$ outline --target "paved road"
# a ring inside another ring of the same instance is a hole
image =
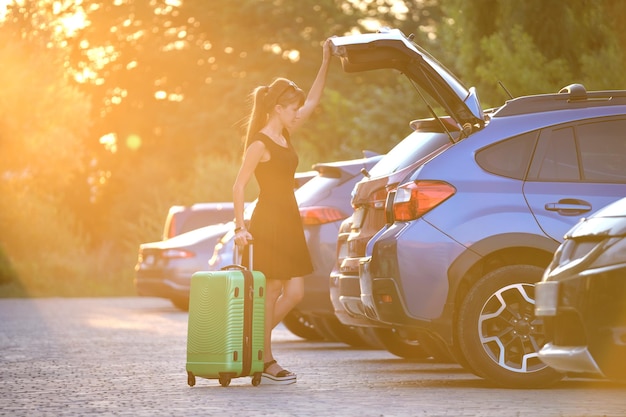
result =
[[[549,416],[626,416],[626,386],[600,381],[568,378],[549,390],[513,390],[497,388],[454,365],[402,360],[384,351],[351,349],[341,344],[307,342],[296,337],[283,328],[277,328],[275,350],[279,360],[299,375],[298,383],[290,386],[251,386],[249,378],[234,379],[229,388],[223,388],[214,380],[199,379],[195,388],[188,387],[185,369],[186,327],[187,314],[172,308],[168,301],[150,298],[104,298],[100,299],[45,299],[31,300],[9,299],[0,300],[0,416],[316,416]]]

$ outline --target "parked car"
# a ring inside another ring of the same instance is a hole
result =
[[[169,299],[178,309],[188,310],[190,281],[192,274],[201,270],[206,270],[206,264],[213,252],[215,245],[221,237],[234,227],[232,221],[203,227],[181,234],[166,240],[140,244],[138,258],[135,268],[135,274],[134,285],[139,296],[159,297]]]
[[[328,278],[335,261],[337,236],[340,224],[352,210],[350,203],[351,192],[356,182],[381,159],[382,155],[370,155],[366,157],[347,161],[317,164],[313,167],[319,174],[301,187],[295,193],[299,207],[308,247],[314,268],[313,272],[305,277],[305,296],[283,323],[295,334],[310,339],[318,335],[329,340],[341,341],[349,344],[360,345],[364,343],[358,332],[340,323],[336,317],[330,300]],[[209,263],[209,268],[216,269],[239,261],[233,259],[233,235],[226,235],[215,248],[215,252]],[[252,210],[248,207],[244,216],[246,220],[250,218]]]
[[[551,263],[545,272],[541,282],[535,285],[535,314],[544,320],[546,344],[539,350],[539,358],[553,368],[563,372],[571,372],[595,375],[615,381],[626,382],[626,289],[626,198],[622,198],[581,221],[566,234],[564,241],[557,250]]]
[[[362,338],[373,347],[383,348],[400,357],[411,358],[423,357],[427,355],[442,357],[441,349],[435,352],[422,337],[422,344],[415,335],[399,332],[391,327],[369,319],[365,314],[360,298],[359,263],[365,255],[365,247],[370,238],[385,225],[385,202],[388,191],[393,190],[410,173],[421,164],[451,146],[452,142],[445,130],[453,131],[454,136],[458,136],[459,131],[450,118],[439,119],[416,120],[410,123],[413,132],[400,142],[379,161],[354,187],[351,203],[354,211],[341,225],[337,240],[337,259],[330,276],[330,296],[336,317],[345,325],[357,327],[362,334]],[[441,126],[442,121],[448,126]]]
[[[231,202],[218,202],[214,203],[200,203],[189,206],[174,206],[170,208],[166,219],[164,240],[140,244],[135,271],[134,285],[138,295],[158,297],[170,299],[177,308],[187,311],[191,276],[194,272],[207,269],[207,264],[219,239],[234,228],[234,214]],[[318,171],[307,171],[295,174],[294,187],[302,185],[312,178]],[[252,203],[246,203],[247,207]]]
[[[512,387],[537,387],[549,385],[562,377],[538,358],[538,349],[546,341],[542,321],[534,313],[534,283],[538,282],[567,230],[581,218],[623,196],[626,190],[626,91],[605,91],[589,92],[581,85],[573,84],[557,93],[514,98],[494,110],[482,111],[475,89],[467,88],[425,51],[397,30],[385,30],[378,33],[333,38],[334,53],[341,58],[344,70],[351,72],[388,68],[400,70],[422,91],[425,100],[434,100],[455,120],[461,133],[450,148],[420,166],[394,191],[388,209],[389,223],[368,242],[365,259],[360,263],[361,300],[367,317],[409,332],[425,332],[444,343],[458,362],[476,374],[500,385]]]
[[[231,222],[234,218],[234,210],[232,202],[207,202],[205,203],[197,203],[189,206],[181,205],[175,205],[170,207],[167,214],[163,232],[163,241],[173,237],[199,228],[216,224]]]
[[[163,234],[163,241],[186,232],[210,225],[231,222],[234,218],[234,207],[231,201],[225,202],[211,202],[197,203],[190,205],[175,205],[170,207],[166,217]],[[315,176],[318,172],[310,170],[308,171],[296,173],[294,177],[294,188],[296,189]]]

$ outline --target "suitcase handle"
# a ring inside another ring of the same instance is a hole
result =
[[[221,268],[221,270],[238,270],[242,271],[248,269],[244,266],[240,264],[231,264]],[[248,239],[249,251],[249,269],[252,270],[253,266],[252,267],[253,261],[253,239]],[[236,244],[234,244],[234,250],[233,257],[236,263],[239,256],[239,246]]]

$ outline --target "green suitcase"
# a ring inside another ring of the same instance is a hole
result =
[[[253,386],[259,385],[264,364],[265,278],[261,272],[248,270],[240,265],[232,265],[217,271],[200,271],[192,275],[190,293],[187,344],[187,360],[186,367],[189,385],[194,386],[197,378],[218,379],[222,386],[227,387],[233,378],[251,376]]]

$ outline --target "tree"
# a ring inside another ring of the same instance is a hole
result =
[[[31,239],[38,252],[46,254],[46,263],[33,263],[32,277],[35,270],[102,280],[103,274],[129,280],[132,262],[139,242],[157,238],[168,205],[212,199],[230,199],[230,185],[238,167],[245,117],[249,109],[248,95],[256,85],[270,83],[273,76],[287,76],[307,88],[319,66],[322,42],[327,36],[359,30],[364,13],[342,0],[269,1],[259,0],[230,1],[116,0],[73,1],[27,0],[12,6],[0,26],[3,34],[4,62],[15,62],[14,73],[30,76],[21,83],[34,87],[18,96],[18,84],[2,105],[9,110],[2,126],[2,171],[13,180],[2,182],[2,188],[15,198],[3,200],[2,222],[16,225],[3,243],[10,258]],[[329,100],[325,101],[298,140],[303,150],[302,169],[308,169],[313,162],[358,157],[362,148],[385,150],[407,130],[408,111],[396,103],[397,114],[389,114],[384,102],[395,103],[402,92],[394,90],[397,75],[363,74],[346,83],[345,75],[336,69],[328,81]],[[44,222],[34,222],[21,242],[17,240],[19,211]],[[65,259],[79,258],[92,267],[66,274],[57,267]],[[38,187],[43,191],[26,200],[13,179],[28,176],[29,187]],[[15,106],[21,97],[31,108],[38,105],[35,124],[26,106]],[[354,127],[341,118],[329,123],[337,113],[355,121]],[[21,50],[26,64],[20,66],[15,58]],[[67,247],[87,251],[79,256]],[[60,247],[73,255],[62,257]],[[49,219],[63,212],[61,221]],[[21,134],[20,140],[4,140]]]
[[[49,275],[71,280],[82,271],[74,261],[82,255],[87,239],[73,213],[65,204],[64,195],[77,177],[81,179],[84,169],[82,157],[84,140],[89,128],[90,103],[88,97],[69,81],[64,70],[65,54],[51,46],[51,27],[39,26],[39,36],[21,36],[26,20],[8,20],[0,28],[0,60],[3,64],[0,73],[0,83],[3,87],[3,93],[0,97],[0,227],[0,251],[5,253],[4,261],[17,283],[25,284],[26,292],[43,293],[61,283]]]
[[[557,0],[530,0],[522,2],[514,2],[506,0],[475,0],[471,2],[452,0],[441,4],[448,17],[446,26],[440,30],[443,42],[450,54],[453,67],[468,84],[476,85],[485,106],[499,105],[508,97],[498,84],[499,80],[515,95],[555,92],[564,86],[573,82],[583,83],[588,89],[611,88],[624,88],[626,81],[623,71],[613,71],[626,63],[626,56],[623,52],[624,36],[616,16],[622,16],[626,10],[623,2],[612,0],[596,2],[585,0],[576,0],[565,2]]]

